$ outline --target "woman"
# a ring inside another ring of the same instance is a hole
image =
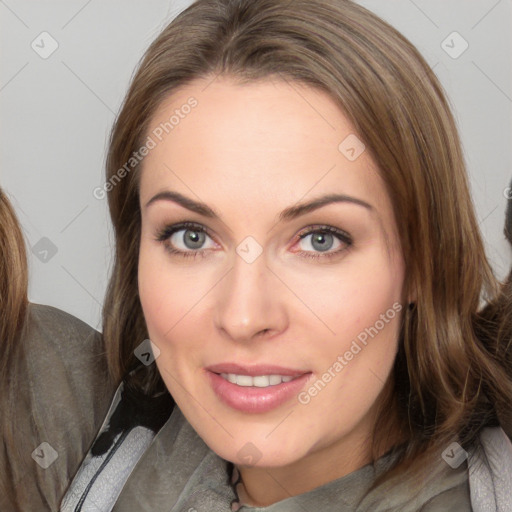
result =
[[[34,511],[57,511],[65,491],[99,429],[115,389],[108,375],[102,338],[97,332],[81,321],[64,312],[52,307],[29,303],[27,297],[28,274],[24,239],[14,211],[6,194],[0,189],[0,430],[2,442],[0,450],[0,508],[1,512]]]
[[[478,312],[480,299],[494,300],[498,287],[487,261],[472,206],[456,127],[439,83],[417,50],[390,26],[359,5],[343,0],[198,1],[178,16],[150,46],[134,78],[112,132],[105,185],[116,236],[116,262],[105,305],[104,328],[112,373],[126,382],[119,388],[103,431],[64,499],[62,510],[167,511],[216,510],[425,510],[508,510],[511,505],[512,446],[499,424],[512,399],[512,379],[488,346],[488,330]]]

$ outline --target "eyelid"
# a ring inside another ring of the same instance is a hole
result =
[[[171,224],[167,224],[157,231],[155,239],[160,242],[163,242],[171,237],[175,233],[179,231],[185,230],[189,230],[193,231],[202,232],[209,236],[213,240],[217,243],[215,240],[215,238],[207,227],[199,223],[194,222],[190,221],[184,221]]]
[[[349,233],[341,229],[337,228],[333,226],[325,225],[311,225],[306,228],[297,235],[300,239],[302,239],[311,234],[321,232],[332,234],[337,236],[341,238],[345,238],[347,242],[353,242],[352,238]]]
[[[203,224],[199,222],[193,221],[180,221],[173,223],[166,223],[162,228],[157,230],[156,237],[156,241],[163,241],[166,239],[170,238],[171,235],[179,231],[188,230],[205,233],[209,237],[219,245],[223,245],[216,241],[216,237],[210,229]]]
[[[162,228],[157,231],[154,239],[163,245],[165,249],[170,255],[177,256],[184,258],[188,258],[205,257],[209,256],[208,250],[188,250],[186,251],[172,247],[170,244],[170,238],[177,232],[185,230],[190,230],[204,233],[216,243],[217,243],[207,227],[199,223],[190,221],[184,221],[171,224],[165,224]]]
[[[299,239],[298,243],[307,236],[317,233],[329,234],[335,237],[340,243],[345,246],[334,251],[317,252],[313,251],[295,251],[300,257],[323,261],[338,258],[344,253],[345,253],[351,249],[353,245],[353,238],[348,232],[330,225],[310,225],[298,234]]]

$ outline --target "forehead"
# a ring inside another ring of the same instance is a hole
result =
[[[192,82],[166,98],[152,117],[147,134],[155,140],[155,146],[144,159],[141,183],[141,201],[166,187],[221,203],[228,198],[238,198],[247,206],[258,198],[260,204],[266,200],[274,204],[278,201],[285,207],[303,198],[310,198],[332,191],[353,195],[362,199],[374,198],[385,190],[375,164],[366,150],[355,159],[346,157],[347,141],[358,153],[363,147],[352,125],[335,102],[327,93],[299,83],[280,80],[269,80],[239,84],[226,77],[219,77],[212,81],[204,79]]]

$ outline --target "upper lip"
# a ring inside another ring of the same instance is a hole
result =
[[[293,377],[300,376],[310,372],[297,369],[287,368],[275,365],[266,364],[250,365],[243,365],[236,363],[227,362],[213,365],[206,367],[206,370],[219,374],[221,373],[243,375],[251,376],[272,375],[292,376]]]

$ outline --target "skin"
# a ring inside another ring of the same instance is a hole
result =
[[[254,506],[265,506],[312,489],[356,470],[371,461],[370,447],[377,403],[389,377],[398,347],[399,313],[306,405],[294,398],[268,413],[242,413],[223,403],[212,390],[204,368],[224,361],[250,365],[268,363],[311,372],[305,391],[349,349],[353,340],[396,303],[405,304],[402,294],[405,269],[391,203],[377,168],[367,150],[351,162],[338,149],[339,143],[356,131],[331,98],[323,92],[300,84],[274,80],[238,85],[227,76],[213,80],[196,80],[167,98],[154,115],[149,130],[164,122],[193,95],[199,103],[145,158],[140,179],[142,226],[139,266],[140,297],[151,340],[161,351],[156,363],[167,386],[188,421],[212,450],[239,468],[244,485],[240,496]],[[279,214],[287,208],[335,192],[366,202],[370,208],[349,202],[332,203],[291,220],[279,221]],[[165,241],[156,241],[159,231],[182,220],[197,223],[209,230],[200,249],[183,241],[184,229]],[[176,191],[215,210],[221,219],[211,219],[169,200],[148,201],[163,191]],[[327,236],[326,252],[313,243],[316,232],[300,240],[299,233],[328,225],[350,233],[351,245]],[[237,254],[236,247],[249,235],[261,246],[263,253],[250,264]],[[242,463],[238,452],[250,442],[258,449],[253,465]],[[185,257],[168,252],[169,247],[196,253],[196,257]]]

